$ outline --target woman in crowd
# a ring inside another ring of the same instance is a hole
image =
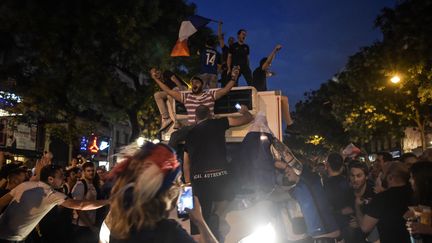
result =
[[[411,175],[410,182],[414,192],[415,200],[415,204],[429,207],[429,210],[432,206],[432,162],[426,161],[422,161],[416,163],[412,165],[411,170]],[[432,243],[432,227],[430,224],[430,211],[423,216],[429,217],[429,225],[425,224],[421,222],[414,222],[410,220],[407,223],[407,228],[411,235],[416,235],[420,234],[423,240],[423,243]],[[413,216],[413,212],[407,212],[406,215]]]
[[[102,231],[108,228],[110,232],[109,243],[157,242],[195,242],[192,238],[176,221],[168,219],[169,212],[173,209],[181,187],[180,176],[181,168],[174,151],[168,145],[147,143],[140,147],[131,145],[122,151],[123,160],[112,172],[112,176],[117,178],[111,193],[111,206],[110,211],[105,221],[107,228],[102,225],[101,236],[101,241],[107,238]],[[195,200],[195,207],[189,214],[191,219],[199,229],[203,242],[217,242],[204,220],[202,216],[199,201]]]

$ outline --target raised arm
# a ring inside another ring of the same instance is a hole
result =
[[[263,64],[262,69],[265,70],[269,67],[273,60],[276,54],[282,47],[282,46],[278,44],[272,51],[267,58],[266,62]]]
[[[110,202],[107,200],[81,200],[67,199],[60,205],[62,206],[70,209],[81,210],[94,210],[99,208],[108,204]]]
[[[230,53],[228,53],[227,62],[227,70],[228,76],[231,72],[232,58],[232,54]]]
[[[194,197],[194,208],[191,210],[187,208],[186,211],[188,211],[191,220],[197,227],[199,231],[201,236],[200,239],[200,243],[218,243],[218,241],[211,231],[204,219],[202,215],[202,209],[199,200],[195,195]]]
[[[249,123],[253,120],[253,116],[250,113],[246,105],[241,105],[241,109],[239,111],[240,115],[241,114],[243,115],[239,117],[228,117],[228,121],[231,128],[232,127],[244,125]]]
[[[172,82],[173,81],[179,89],[180,90],[182,90],[183,86],[184,86],[182,82],[182,81],[179,80],[176,75],[172,75],[170,78]]]
[[[5,207],[10,203],[13,198],[11,194],[9,193],[6,194],[2,197],[0,199],[0,212],[2,212]]]
[[[223,33],[222,32],[222,26],[223,22],[221,21],[219,21],[218,24],[218,37],[219,45],[222,49],[225,46]]]
[[[189,183],[191,182],[190,177],[190,161],[189,156],[187,152],[184,152],[183,170],[183,174],[185,181],[185,183]]]
[[[232,70],[231,78],[230,80],[225,87],[218,89],[215,94],[215,100],[216,100],[222,97],[228,93],[234,86],[237,80],[237,78],[240,72],[240,68],[238,67],[237,67]]]
[[[174,90],[170,89],[167,85],[166,86],[162,80],[162,76],[160,72],[160,71],[156,70],[158,69],[152,68],[150,72],[151,74],[152,79],[157,83],[159,87],[169,95],[173,97],[176,100],[180,102],[182,102],[181,96],[181,92],[179,91]]]

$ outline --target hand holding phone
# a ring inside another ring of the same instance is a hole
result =
[[[183,186],[181,190],[181,193],[178,199],[177,204],[177,214],[179,218],[187,218],[188,216],[188,211],[187,213],[186,209],[193,209],[194,207],[194,200],[192,188],[191,186]]]

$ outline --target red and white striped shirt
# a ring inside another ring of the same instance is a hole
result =
[[[186,93],[182,93],[182,101],[186,108],[188,117],[188,123],[192,125],[196,123],[195,118],[195,112],[196,108],[200,105],[204,105],[208,107],[212,116],[214,113],[215,96],[216,90],[207,90],[205,91],[204,91],[200,94]]]

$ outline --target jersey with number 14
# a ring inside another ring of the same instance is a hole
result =
[[[217,74],[217,65],[220,64],[220,54],[214,49],[205,47],[200,51],[201,67],[201,73]]]

